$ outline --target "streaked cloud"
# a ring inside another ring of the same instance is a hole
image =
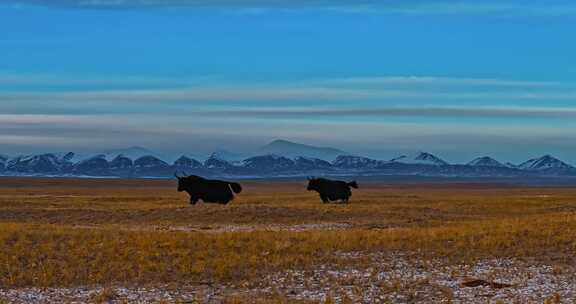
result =
[[[532,133],[537,129],[545,130],[551,128],[557,131],[557,126],[534,124],[534,118],[556,121],[561,118],[572,122],[576,117],[576,108],[514,107],[385,107],[332,109],[328,108],[302,107],[250,108],[211,110],[192,110],[176,113],[120,114],[91,115],[63,114],[0,114],[0,134],[9,130],[22,130],[30,128],[41,132],[50,129],[89,130],[96,131],[107,130],[117,132],[131,132],[185,134],[191,134],[190,127],[194,130],[212,134],[246,132],[240,128],[229,128],[230,124],[249,126],[250,133],[258,133],[261,125],[275,125],[282,119],[281,125],[307,125],[354,126],[375,127],[389,124],[402,125],[408,130],[415,126],[430,126],[445,131],[458,132],[454,125],[464,129],[471,128],[476,129],[475,125],[466,127],[458,122],[454,123],[443,119],[434,121],[426,120],[416,120],[402,121],[382,119],[363,119],[367,118],[416,117],[425,118],[473,118],[485,119],[500,118],[504,119],[492,126],[486,123],[482,130],[498,130],[500,124],[505,124],[508,131],[514,130],[521,133],[528,122]],[[161,125],[150,125],[149,121],[158,120],[167,122]],[[510,119],[527,119],[526,122],[519,121],[510,125]],[[218,122],[226,118],[229,124],[223,125]],[[337,119],[346,117],[361,118],[348,120]]]
[[[563,16],[572,16],[576,15],[576,5],[563,1],[555,1],[543,2],[533,1],[529,4],[528,1],[505,1],[429,1],[413,6],[394,7],[388,11],[412,15],[432,14],[445,15],[488,15],[508,17],[519,16],[539,17],[552,16],[560,17]],[[372,12],[381,12],[385,11],[382,7],[372,6]]]
[[[556,0],[550,1],[524,1],[512,0],[490,1],[470,0],[466,1],[450,0],[319,0],[287,0],[283,1],[271,0],[213,0],[209,1],[199,0],[10,0],[7,3],[20,10],[22,5],[37,5],[53,7],[108,9],[149,8],[168,8],[175,7],[235,9],[251,13],[255,11],[261,13],[269,9],[284,9],[315,8],[332,10],[351,13],[380,13],[378,12],[407,14],[480,15],[515,16],[519,15],[528,16],[576,16],[576,5],[565,1]]]
[[[482,100],[489,102],[498,100],[505,101],[534,101],[538,100],[547,101],[562,100],[567,101],[576,99],[576,91],[571,89],[546,91],[506,90],[442,90],[409,87],[401,88],[375,88],[320,86],[292,86],[288,85],[270,86],[252,86],[248,85],[244,87],[234,86],[226,86],[139,90],[126,89],[112,90],[52,92],[8,92],[0,93],[0,100],[4,105],[24,103],[46,103],[50,102],[67,103],[72,106],[87,102],[135,102],[139,103],[146,102],[164,103],[169,102],[201,102],[224,101],[234,103],[240,103],[248,101],[259,102],[290,101],[326,101],[397,100],[415,98],[424,100],[443,99],[447,101]]]
[[[364,107],[387,109],[366,113],[356,110],[355,115],[400,115],[415,116],[416,110],[408,108],[413,105],[433,107],[435,115],[480,116],[467,111],[443,110],[437,106],[452,106],[466,104],[475,104],[541,107],[568,106],[576,97],[576,88],[573,84],[556,81],[445,77],[433,76],[394,76],[348,77],[342,78],[260,81],[220,79],[213,77],[179,78],[145,77],[94,77],[0,73],[0,112],[8,114],[81,114],[98,113],[102,114],[187,113],[191,110],[210,110],[215,106],[248,110],[243,116],[320,116],[351,115],[353,111],[343,111],[337,109],[353,103],[360,109]],[[296,113],[288,111],[280,112],[251,112],[254,106],[264,107],[268,106],[281,107],[291,103],[295,106],[305,104],[312,107],[308,112]],[[566,117],[566,113],[538,113],[520,112],[516,113],[499,111],[493,115],[549,117]],[[328,105],[337,110],[331,112],[313,111],[314,107]]]
[[[127,87],[132,86],[151,86],[178,87],[189,86],[208,81],[212,78],[208,76],[188,78],[149,77],[131,75],[117,76],[91,76],[46,74],[36,74],[0,72],[0,86],[28,85],[29,86],[112,86],[116,87],[123,86]]]
[[[223,79],[208,75],[200,77],[182,78],[152,77],[130,75],[116,76],[84,77],[80,75],[59,75],[14,73],[0,72],[0,86],[22,85],[39,86],[58,86],[65,85],[78,86],[83,85],[118,86],[155,86],[190,87],[210,84],[221,87],[229,86],[234,87],[244,86],[249,87],[254,85],[246,81],[240,85],[238,81]],[[342,78],[322,79],[313,79],[294,81],[288,85],[303,87],[348,86],[404,85],[467,86],[488,87],[533,88],[576,87],[574,84],[555,81],[523,80],[488,78],[467,78],[432,76],[375,76],[363,77],[358,76]],[[276,84],[287,83],[280,80]]]
[[[377,6],[386,6],[397,7],[419,5],[425,4],[430,1],[422,0],[406,0],[402,1],[392,0],[290,0],[214,0],[207,1],[201,0],[10,0],[9,3],[18,4],[30,4],[52,6],[74,7],[95,8],[119,8],[166,7],[216,7],[239,8],[276,8],[321,7],[354,7]]]
[[[235,150],[252,149],[273,139],[280,138],[339,147],[348,151],[375,157],[391,158],[401,150],[414,150],[423,149],[433,152],[441,152],[451,156],[454,161],[463,160],[487,153],[496,153],[517,161],[542,153],[558,152],[559,156],[570,156],[574,148],[574,136],[570,129],[549,124],[535,124],[531,121],[522,121],[512,124],[502,121],[484,125],[481,129],[474,125],[454,123],[443,120],[432,122],[425,120],[414,120],[396,121],[389,119],[375,120],[361,119],[357,120],[329,119],[313,116],[314,119],[293,120],[276,117],[269,119],[254,119],[251,113],[220,113],[214,116],[200,111],[178,115],[151,114],[147,115],[130,114],[126,115],[18,115],[0,114],[0,144],[4,146],[0,153],[35,153],[47,151],[99,151],[116,147],[120,148],[132,145],[144,145],[152,149],[177,153],[192,152],[196,154],[204,154],[217,149],[226,148]],[[455,146],[465,146],[467,152],[449,150]],[[548,114],[555,109],[537,109]],[[424,111],[427,115],[438,115],[430,110]],[[510,146],[517,148],[510,154]],[[391,149],[386,152],[378,149]],[[222,124],[224,118],[228,123]],[[574,158],[565,157],[568,161]],[[360,114],[353,110],[354,115]]]
[[[162,7],[238,7],[242,8],[251,7],[270,7],[274,8],[283,7],[311,7],[334,6],[343,6],[352,4],[356,2],[359,5],[374,5],[381,1],[369,0],[358,0],[354,2],[343,0],[300,0],[286,1],[264,0],[213,0],[209,1],[199,0],[11,0],[10,3],[21,4],[31,4],[51,6],[77,7],[96,8],[115,8]],[[394,1],[384,1],[387,2],[396,2]],[[414,2],[422,2],[420,1],[411,1]]]
[[[355,98],[374,98],[388,96],[398,97],[409,94],[405,92],[360,90],[316,87],[282,87],[222,87],[208,88],[204,87],[194,88],[148,90],[117,90],[99,91],[28,93],[6,93],[0,95],[0,101],[15,102],[21,102],[34,101],[38,102],[47,101],[72,101],[76,102],[91,101],[113,101],[117,102],[128,101],[137,102],[196,101],[243,101],[250,100],[254,101],[299,100],[321,99],[326,100],[343,100]]]
[[[445,77],[423,76],[390,76],[386,77],[356,77],[335,79],[331,79],[320,81],[321,83],[337,85],[450,85],[483,86],[506,87],[533,87],[540,88],[551,87],[561,85],[559,82],[547,81],[537,81],[515,80],[480,78],[461,78]]]
[[[308,108],[281,108],[230,110],[220,111],[200,111],[195,113],[204,115],[225,116],[264,117],[345,117],[349,116],[354,117],[408,117],[412,116],[421,117],[444,117],[453,118],[457,117],[478,118],[524,118],[529,119],[538,118],[551,119],[555,118],[576,119],[576,108],[545,108],[523,107],[410,107],[383,107],[330,109],[326,108],[323,109],[306,107]]]
[[[96,149],[103,146],[113,147],[119,143],[126,145],[141,145],[150,142],[161,150],[184,151],[180,143],[187,142],[188,149],[207,151],[235,141],[234,149],[280,137],[307,140],[328,144],[340,142],[351,147],[358,147],[358,153],[378,145],[376,141],[392,143],[398,147],[420,149],[436,144],[431,138],[453,143],[481,137],[492,143],[521,138],[526,145],[538,146],[530,141],[561,136],[571,137],[570,127],[576,116],[576,108],[570,102],[576,98],[576,91],[571,83],[553,81],[416,76],[351,77],[336,79],[315,79],[262,81],[230,80],[207,78],[181,87],[149,89],[129,89],[135,82],[154,87],[157,83],[170,85],[170,79],[154,78],[131,79],[98,77],[94,78],[70,77],[70,87],[58,88],[60,84],[67,82],[67,77],[26,75],[20,78],[4,73],[5,90],[0,92],[0,142],[19,151],[41,147],[56,149]],[[14,81],[25,82],[33,88],[23,92],[12,91]],[[86,89],[87,84],[101,83],[103,90]],[[468,123],[492,118],[490,123]],[[56,87],[45,91],[43,85]],[[557,140],[554,145],[564,149]],[[160,120],[163,124],[149,124]]]

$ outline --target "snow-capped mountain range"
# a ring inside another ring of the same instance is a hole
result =
[[[171,161],[159,154],[141,147],[135,147],[92,154],[62,153],[47,153],[32,155],[11,157],[0,154],[0,174],[7,176],[31,175],[36,176],[95,176],[118,177],[171,177],[175,172],[211,176],[264,177],[288,176],[329,175],[412,175],[468,177],[483,177],[576,176],[576,168],[550,155],[532,159],[518,165],[504,164],[490,157],[479,157],[466,164],[452,164],[430,153],[424,152],[402,155],[389,160],[378,160],[350,154],[333,148],[321,148],[284,141],[276,141],[258,150],[259,154],[242,158],[237,153],[217,151],[204,160],[194,158],[187,153]],[[224,159],[226,155],[235,157],[231,159]],[[282,154],[282,147],[287,150],[286,154]]]

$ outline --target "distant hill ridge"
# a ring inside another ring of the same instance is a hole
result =
[[[556,176],[576,176],[576,168],[550,155],[529,160],[519,165],[504,164],[488,156],[480,157],[466,164],[451,164],[429,152],[421,152],[404,155],[385,161],[355,155],[333,148],[317,147],[280,140],[276,140],[258,150],[258,155],[246,157],[239,160],[226,160],[223,156],[230,155],[239,156],[233,152],[214,153],[203,162],[185,154],[170,162],[166,161],[158,154],[141,147],[135,147],[89,155],[70,152],[64,153],[46,153],[23,156],[9,157],[0,155],[0,174],[11,176],[26,175],[49,176],[100,176],[123,177],[171,177],[175,172],[213,176],[261,177],[276,176],[338,175],[406,175],[472,177],[476,176],[489,177]]]
[[[297,143],[292,142],[285,140],[276,140],[260,148],[257,152],[259,154],[267,154],[280,155],[293,158],[296,157],[307,157],[332,160],[341,155],[347,155],[351,154],[338,149],[327,147],[319,147]]]
[[[480,157],[468,163],[469,166],[486,167],[496,167],[498,168],[507,167],[509,166],[503,164],[496,160],[490,157],[484,156],[486,157]]]

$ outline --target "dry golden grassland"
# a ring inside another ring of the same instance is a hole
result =
[[[297,301],[284,291],[264,289],[256,294],[262,282],[280,274],[299,271],[311,273],[323,267],[336,270],[356,269],[376,271],[400,256],[403,261],[431,265],[472,265],[477,262],[498,259],[521,261],[522,265],[548,265],[559,272],[573,271],[572,265],[576,264],[576,188],[534,188],[497,185],[390,185],[375,183],[364,184],[355,192],[350,205],[322,204],[316,194],[305,191],[305,182],[243,182],[245,191],[227,206],[208,204],[188,205],[188,195],[175,192],[175,181],[128,180],[33,179],[2,178],[0,182],[0,289],[11,290],[40,287],[113,286],[168,286],[173,289],[188,286],[224,286],[235,291],[222,301],[234,302],[279,301]],[[399,280],[379,278],[380,289],[408,288]],[[324,284],[357,285],[361,283],[340,278]],[[439,298],[449,300],[456,295],[438,286]],[[347,302],[347,297],[337,296],[335,302]],[[108,293],[100,298],[113,297],[113,292]],[[324,297],[322,301],[330,302],[332,298]]]

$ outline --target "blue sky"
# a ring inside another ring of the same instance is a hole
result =
[[[176,151],[201,154],[217,149],[245,151],[279,137],[311,144],[334,146],[349,151],[385,159],[407,151],[426,150],[457,162],[488,154],[513,163],[548,152],[576,164],[576,42],[572,37],[576,27],[576,5],[571,1],[406,1],[369,0],[351,1],[296,0],[288,2],[265,0],[166,1],[144,0],[55,0],[13,0],[0,4],[0,153],[27,153],[41,149],[55,151],[92,151],[138,145],[169,153]]]

